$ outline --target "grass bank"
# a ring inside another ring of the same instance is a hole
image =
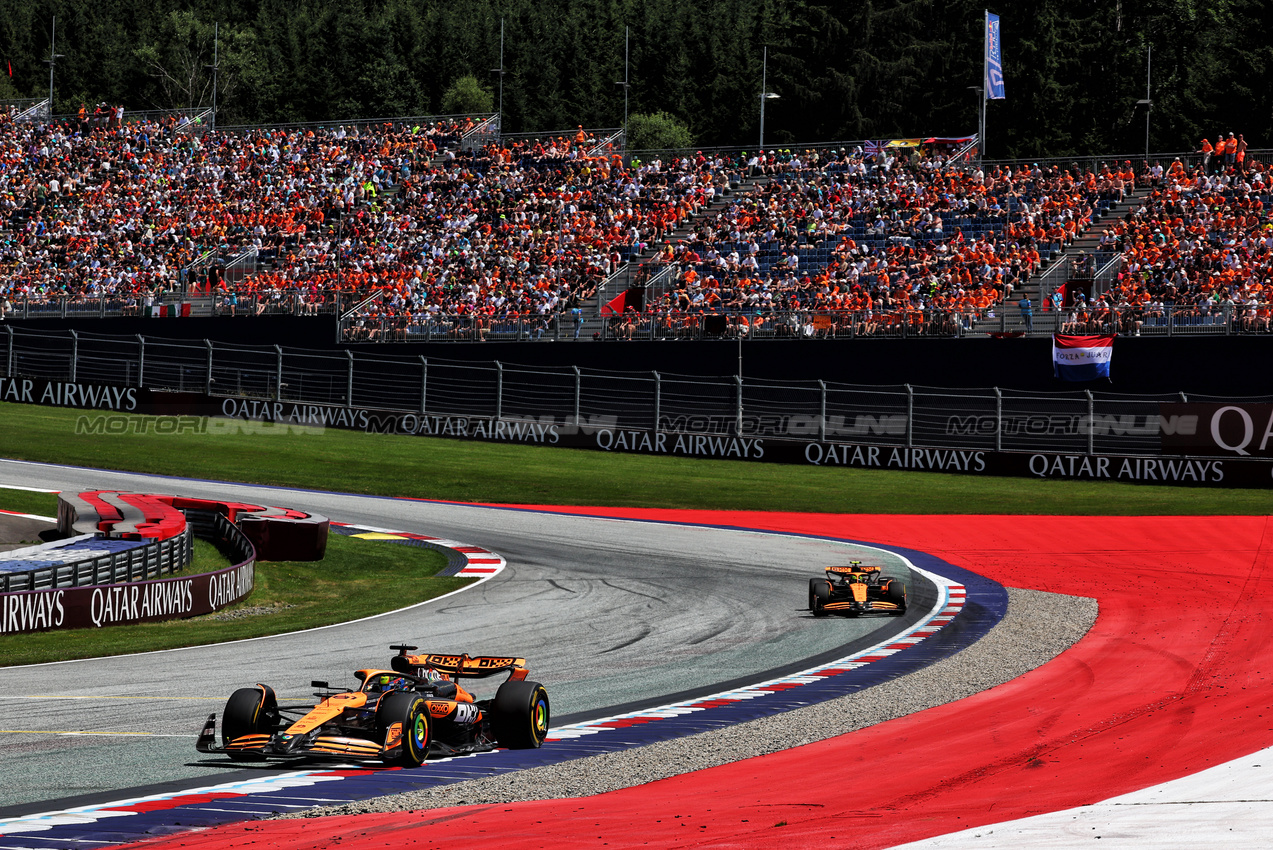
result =
[[[203,433],[157,434],[129,427],[121,434],[76,434],[81,411],[3,403],[0,407],[5,426],[0,436],[0,457],[155,473],[382,495],[482,502],[857,513],[985,513],[1109,515],[1273,514],[1273,495],[1269,491],[965,476],[952,474],[818,467],[617,454],[589,451],[327,430],[309,433],[268,432],[245,434],[214,426]]]
[[[349,621],[422,602],[471,583],[472,579],[436,575],[446,564],[446,556],[434,551],[382,541],[367,541],[332,534],[323,562],[258,562],[255,588],[247,600],[208,616],[156,623],[5,636],[0,636],[0,666],[6,666],[192,646],[281,633]]]

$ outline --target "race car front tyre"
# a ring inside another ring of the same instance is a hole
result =
[[[508,681],[500,686],[491,704],[491,729],[499,745],[511,749],[522,749],[537,748],[541,746],[548,732],[550,717],[549,699],[545,689],[540,683],[527,681]]]
[[[245,735],[272,734],[277,728],[279,717],[276,695],[272,688],[262,685],[256,687],[237,689],[227,701],[223,714],[222,731],[223,746],[227,746],[233,741]],[[259,753],[230,750],[228,754],[231,759],[241,761],[256,761],[264,759]]]
[[[830,583],[824,579],[810,579],[809,608],[814,617],[824,617],[828,614],[824,606],[830,600],[831,590]]]
[[[890,581],[886,594],[889,601],[898,606],[897,613],[899,615],[905,613],[907,606],[907,600],[905,586],[902,581],[895,579]]]
[[[388,763],[404,767],[419,767],[427,758],[431,736],[430,719],[425,698],[418,694],[406,692],[393,692],[384,697],[376,716],[377,727],[383,741],[384,735],[394,723],[402,723],[401,750],[396,756],[386,759]]]

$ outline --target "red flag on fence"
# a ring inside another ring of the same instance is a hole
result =
[[[622,314],[625,310],[627,299],[628,290],[625,289],[612,299],[605,305],[600,310],[601,315],[615,315]]]

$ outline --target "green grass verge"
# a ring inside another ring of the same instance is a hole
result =
[[[233,560],[228,554],[220,550],[217,545],[210,541],[197,538],[193,541],[193,555],[191,565],[175,574],[197,575],[222,569],[233,565]]]
[[[383,495],[482,502],[850,513],[979,513],[1100,515],[1273,514],[1273,494],[1266,490],[1198,488],[833,468],[617,454],[588,451],[327,430],[317,433],[242,434],[213,431],[205,434],[76,434],[75,423],[82,411],[0,403],[5,426],[0,436],[0,456],[144,472]]]
[[[421,602],[471,583],[472,579],[435,575],[447,563],[445,555],[435,551],[383,541],[360,540],[333,534],[329,539],[326,557],[320,562],[258,562],[255,588],[247,600],[213,614],[189,619],[98,629],[81,629],[0,637],[0,666],[6,666],[192,646],[281,633],[348,621]],[[211,555],[204,550],[205,563],[224,564],[224,559],[213,546]]]
[[[43,493],[0,487],[0,509],[16,513],[24,513],[53,518],[57,516],[57,495],[53,493]]]

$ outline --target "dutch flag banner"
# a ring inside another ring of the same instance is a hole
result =
[[[1114,335],[1067,335],[1055,334],[1053,338],[1053,353],[1054,375],[1058,378],[1069,381],[1086,381],[1109,377]]]

